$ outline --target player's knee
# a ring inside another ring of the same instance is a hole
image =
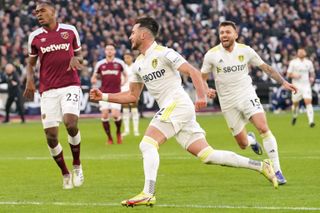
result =
[[[239,147],[244,150],[244,148],[245,150],[248,145],[248,143],[244,144],[245,143],[238,143]]]
[[[142,140],[139,145],[140,150],[142,153],[150,149],[155,149],[153,148],[159,149],[158,142],[152,138],[148,136],[144,136]]]
[[[266,125],[262,125],[258,127],[257,126],[257,130],[258,130],[260,134],[264,134],[268,132],[269,130],[268,125],[264,124]]]
[[[198,158],[205,164],[209,164],[210,162],[210,156],[213,154],[214,150],[211,146],[209,146],[205,148],[200,151],[197,155]]]

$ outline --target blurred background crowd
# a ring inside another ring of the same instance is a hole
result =
[[[54,0],[58,14],[58,21],[75,25],[80,35],[84,57],[86,61],[86,68],[81,71],[82,84],[90,88],[90,77],[95,63],[104,57],[104,48],[107,43],[114,43],[117,47],[117,57],[121,58],[126,49],[130,49],[129,37],[132,25],[138,16],[147,15],[155,17],[161,24],[161,29],[158,40],[163,45],[172,47],[183,55],[191,63],[200,69],[204,54],[207,50],[219,43],[217,28],[221,20],[233,20],[239,27],[239,42],[249,45],[268,63],[285,76],[289,61],[293,58],[298,47],[304,46],[315,67],[317,80],[320,81],[320,2],[316,0],[284,0],[280,1],[272,0],[167,0],[158,1],[152,0],[99,0],[95,1],[89,0]],[[23,81],[27,56],[27,45],[28,35],[39,26],[33,12],[36,2],[21,0],[0,0],[0,71],[8,63],[14,64]],[[251,74],[255,82],[270,82],[269,78],[259,70],[253,69]]]

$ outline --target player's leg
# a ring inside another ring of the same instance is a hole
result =
[[[123,104],[122,107],[122,115],[124,127],[124,132],[123,130],[122,136],[126,136],[130,134],[130,111],[129,104]]]
[[[110,103],[102,101],[99,101],[100,108],[101,114],[101,119],[103,128],[108,138],[106,143],[109,144],[113,144],[113,139],[112,137],[110,124],[109,119],[109,111],[111,108],[111,107]]]
[[[272,182],[274,187],[277,188],[278,184],[274,171],[272,167],[272,163],[270,160],[258,161],[247,158],[230,151],[219,150],[215,150],[210,146],[208,144],[204,137],[195,140],[191,143],[187,149],[190,153],[198,157],[203,163],[207,164],[211,164],[241,168],[245,168],[257,171],[261,173],[271,182]]]
[[[291,107],[292,113],[292,117],[291,124],[294,125],[295,125],[298,117],[299,109],[299,103],[302,98],[302,96],[301,91],[297,90],[299,91],[295,94],[292,94],[292,109]]]
[[[259,132],[263,140],[263,144],[264,148],[267,153],[268,157],[272,160],[274,167],[274,169],[277,175],[278,180],[280,184],[285,184],[286,182],[285,178],[283,177],[280,165],[279,155],[278,151],[278,147],[276,139],[270,130],[268,126],[267,121],[265,114],[265,113],[261,112],[253,115],[252,115],[250,120],[257,129]]]
[[[121,104],[111,103],[111,114],[114,120],[116,127],[117,143],[120,144],[122,143],[121,126],[122,122],[121,113]]]
[[[311,98],[308,98],[304,99],[304,102],[306,106],[306,110],[309,124],[309,125],[312,129],[315,125],[314,120],[314,113],[312,104],[312,100]]]
[[[176,134],[172,124],[169,122],[162,122],[155,117],[151,122],[145,133],[145,136],[143,137],[139,147],[142,153],[143,159],[143,165],[145,178],[145,182],[144,187],[142,192],[136,196],[127,200],[122,201],[122,205],[126,206],[145,205],[151,205],[155,204],[156,200],[154,194],[155,196],[155,189],[157,174],[158,169],[160,160],[158,150],[160,145],[164,143],[166,140],[170,138]]]
[[[73,188],[72,180],[72,176],[70,172],[69,172],[65,163],[62,147],[58,141],[58,132],[59,122],[61,122],[61,118],[62,116],[61,111],[60,104],[58,100],[58,95],[55,95],[56,91],[47,91],[42,94],[40,101],[41,113],[41,118],[46,137],[47,142],[50,153],[60,169],[63,176],[63,189],[69,189]]]
[[[241,149],[245,149],[250,146],[255,153],[261,155],[262,153],[262,149],[260,145],[257,141],[255,137],[254,133],[251,132],[247,133],[245,126],[248,121],[244,117],[241,111],[235,108],[234,108],[223,113],[224,116],[228,126],[232,133],[236,141]]]
[[[81,94],[80,96],[81,91],[79,87],[72,86],[72,87],[63,88],[64,94],[61,100],[61,109],[63,116],[63,121],[65,126],[68,133],[68,143],[69,143],[73,158],[73,182],[74,186],[78,187],[82,185],[84,181],[84,178],[80,158],[80,152],[81,136],[80,131],[78,127],[78,120],[80,113],[80,100]]]
[[[131,109],[133,124],[134,134],[135,136],[139,136],[140,135],[139,128],[139,120],[140,116],[137,105],[136,103],[135,103],[131,105]]]

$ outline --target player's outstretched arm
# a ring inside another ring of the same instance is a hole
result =
[[[284,79],[279,73],[270,66],[269,65],[264,63],[265,64],[260,65],[259,68],[264,71],[267,75],[273,79],[278,83],[284,87],[284,88],[293,92],[294,93],[298,92],[297,91],[297,88],[292,84],[291,84]]]
[[[99,89],[95,88],[91,89],[90,92],[90,100],[95,102],[100,101],[105,101],[122,104],[131,103],[136,103],[139,99],[141,92],[143,88],[143,84],[141,83],[130,83],[130,90],[125,92],[115,93],[102,93]]]
[[[195,107],[197,111],[198,110],[207,106],[207,103],[205,90],[201,76],[200,71],[195,68],[190,64],[186,62],[187,63],[183,63],[178,69],[178,71],[188,75],[192,80],[194,86],[196,90],[197,95],[197,99],[195,103]]]
[[[26,87],[23,95],[26,99],[27,100],[33,100],[34,98],[34,94],[36,90],[34,80],[34,68],[36,64],[37,60],[37,57],[29,57],[26,69],[27,70],[26,79]]]

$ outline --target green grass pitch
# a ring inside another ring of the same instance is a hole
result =
[[[23,125],[16,123],[0,126],[0,212],[146,212],[283,212],[320,211],[320,141],[319,126],[312,129],[308,127],[305,113],[299,117],[296,126],[290,126],[291,114],[268,114],[269,125],[278,141],[282,169],[288,181],[287,185],[281,186],[276,191],[272,186],[263,176],[254,171],[202,164],[199,160],[185,151],[172,139],[160,147],[160,165],[156,191],[157,203],[153,208],[145,207],[126,208],[120,205],[121,200],[128,198],[142,191],[144,179],[139,144],[141,137],[126,136],[122,145],[105,145],[106,139],[99,119],[81,119],[79,124],[82,136],[81,155],[85,178],[85,182],[82,187],[69,190],[62,190],[62,180],[59,169],[49,155],[41,123],[37,121]],[[198,121],[207,133],[207,140],[214,148],[219,149],[231,150],[248,157],[261,160],[268,157],[264,154],[258,157],[250,149],[244,150],[240,149],[231,135],[222,116],[218,115],[198,115]],[[69,168],[71,169],[71,155],[69,147],[66,141],[66,131],[61,125],[59,138],[64,150],[64,154]],[[140,131],[143,132],[151,119],[141,119]],[[316,111],[315,120],[320,126],[320,114]],[[252,130],[258,135],[252,125],[248,125],[247,129]],[[113,133],[116,127],[112,124]]]

